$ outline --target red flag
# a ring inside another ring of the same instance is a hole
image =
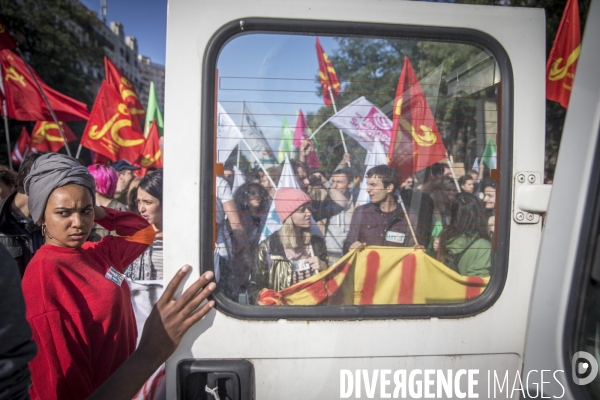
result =
[[[65,144],[56,123],[49,121],[38,121],[34,127],[31,138],[31,149],[36,151],[45,152],[58,152]],[[59,122],[68,143],[77,140],[77,138],[70,128],[62,122]]]
[[[323,89],[323,97],[324,103],[328,106],[332,104],[332,98],[330,97],[336,98],[340,91],[340,84],[334,68],[327,55],[321,47],[318,37],[316,39],[316,44],[317,56],[319,64],[319,79]],[[331,88],[331,94],[329,93]]]
[[[24,121],[44,121],[53,120],[52,116],[24,62],[10,50],[0,50],[0,61],[5,93],[4,96],[6,100],[8,111],[8,117]],[[85,104],[60,93],[46,85],[37,74],[33,72],[56,115],[57,119],[63,121],[70,121],[85,120],[89,118],[89,113]]]
[[[159,168],[163,168],[162,151],[160,143],[160,135],[156,124],[156,120],[153,120],[152,124],[149,130],[148,136],[146,139],[139,158],[139,164],[142,168],[141,175],[145,175],[148,168],[152,167]]]
[[[135,118],[137,125],[133,126],[135,130],[141,133],[142,132],[139,123],[145,119],[145,113],[144,108],[140,101],[133,84],[127,79],[123,73],[106,55],[104,58],[106,79],[119,93],[122,99],[128,106],[130,114],[138,118]]]
[[[12,152],[11,157],[12,161],[19,164],[23,162],[23,160],[29,151],[30,147],[31,140],[27,131],[25,127],[23,127],[21,133],[15,146]]]
[[[132,117],[126,104],[122,99],[117,90],[105,80],[102,84],[92,110],[81,141],[82,146],[99,153],[115,161],[119,159],[124,159],[132,163],[137,160],[144,141],[143,135],[132,128]]]
[[[548,61],[546,72],[547,77],[546,88],[546,93],[547,99],[558,102],[567,109],[569,101],[576,70],[577,63],[581,48],[581,39],[578,0],[568,0],[560,24]]]
[[[428,103],[408,58],[406,56],[395,96],[393,112],[393,124],[391,141],[388,156],[390,160],[390,165],[397,169],[401,181],[415,172],[446,158],[446,150]]]
[[[8,30],[5,24],[0,20],[0,50],[9,49],[14,49],[18,46],[17,45],[13,38],[8,31]]]

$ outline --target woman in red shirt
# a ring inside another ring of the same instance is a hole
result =
[[[27,315],[39,353],[30,364],[33,384],[31,391],[32,398],[48,399],[119,398],[132,398],[145,381],[176,348],[184,332],[213,307],[214,302],[209,302],[197,313],[192,313],[214,289],[215,283],[206,284],[212,279],[212,273],[207,273],[191,287],[177,301],[173,300],[175,290],[190,268],[185,266],[174,278],[152,312],[144,329],[152,334],[143,334],[137,351],[136,346],[137,332],[131,304],[129,288],[122,274],[125,267],[141,254],[154,239],[154,230],[144,218],[132,213],[122,212],[94,205],[94,180],[87,170],[70,157],[53,153],[38,157],[25,181],[32,218],[41,225],[45,241],[29,264],[22,283],[27,309]],[[110,231],[116,231],[119,236],[106,236],[99,243],[86,242],[92,228],[94,221]]]

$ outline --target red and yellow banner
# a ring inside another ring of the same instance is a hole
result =
[[[316,48],[319,67],[319,79],[323,89],[323,97],[324,103],[328,106],[332,104],[332,97],[336,98],[340,91],[340,84],[334,68],[331,62],[321,46],[318,37],[316,39]]]
[[[564,108],[568,107],[570,96],[575,75],[576,68],[581,48],[581,39],[578,0],[568,0],[559,27],[547,64],[546,74],[547,78],[546,85],[546,95],[548,100],[559,102]]]
[[[25,127],[23,127],[19,137],[11,154],[11,160],[16,163],[21,164],[28,153],[30,149],[31,143],[31,139]]]
[[[56,123],[49,121],[38,121],[34,127],[31,137],[31,149],[41,152],[58,152],[65,144]],[[68,143],[77,140],[77,138],[70,128],[62,122],[59,122]]]
[[[122,99],[116,89],[105,80],[101,86],[83,135],[81,143],[84,147],[108,157],[113,161],[124,159],[132,163],[138,159],[145,139],[141,133],[133,129],[134,121],[127,105]]]
[[[132,128],[142,134],[141,125],[145,118],[145,113],[144,108],[140,101],[134,86],[132,82],[127,79],[123,73],[109,58],[105,56],[105,71],[106,81],[114,87],[119,93],[122,99],[128,107],[130,114],[136,118],[134,118],[136,123]]]
[[[405,57],[403,67],[398,84],[394,102],[392,135],[388,155],[390,165],[398,170],[401,182],[415,172],[425,168],[445,158],[446,150],[428,103],[408,57]]]
[[[139,158],[139,165],[142,166],[140,176],[144,176],[149,168],[153,167],[158,168],[163,168],[162,148],[160,144],[160,138],[157,126],[156,121],[154,119],[150,128]]]
[[[4,97],[6,101],[8,112],[8,117],[23,121],[46,121],[54,119],[51,114],[23,60],[10,50],[0,50],[0,61],[5,92]],[[47,86],[35,72],[33,72],[58,120],[67,121],[85,120],[89,118],[89,112],[85,104],[69,97]]]
[[[439,304],[462,303],[479,296],[487,286],[490,277],[462,276],[426,254],[421,250],[402,248],[375,246],[369,246],[360,252],[356,250],[348,253],[333,266],[322,272],[279,292],[265,289],[259,294],[259,304],[264,305],[311,305],[322,304],[337,305],[346,304],[363,305],[386,304]]]

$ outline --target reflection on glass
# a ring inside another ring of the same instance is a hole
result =
[[[497,169],[498,87],[501,83],[497,62],[487,50],[468,44],[377,38],[327,37],[273,34],[247,34],[235,37],[224,46],[218,58],[218,88],[217,161],[225,166],[225,175],[215,177],[217,204],[215,219],[218,226],[215,266],[220,276],[220,286],[231,300],[244,304],[266,305],[389,304],[441,304],[460,303],[475,298],[484,290],[492,274],[493,252],[491,236],[494,231],[496,203],[496,181],[490,179],[491,171]]]

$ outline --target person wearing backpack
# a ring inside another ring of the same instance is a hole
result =
[[[450,211],[450,223],[441,233],[441,239],[437,259],[456,272],[464,276],[472,276],[487,277],[491,275],[492,259],[492,249],[487,228],[487,221],[485,217],[485,211],[481,202],[476,196],[468,193],[460,193],[455,195]]]

